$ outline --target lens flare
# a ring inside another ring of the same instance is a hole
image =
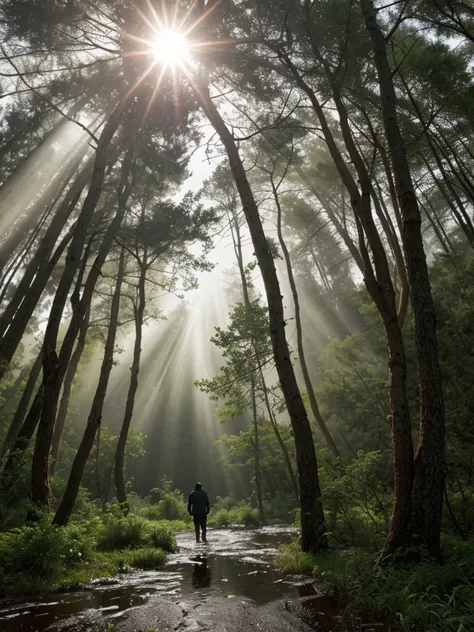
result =
[[[152,43],[152,53],[157,62],[168,67],[182,65],[189,57],[189,48],[184,34],[176,30],[168,29],[159,32],[156,36]]]

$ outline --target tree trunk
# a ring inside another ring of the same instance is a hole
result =
[[[29,377],[26,384],[16,411],[11,422],[0,456],[0,460],[4,458],[16,439],[22,425],[41,370],[42,362],[42,353],[41,350],[31,368]]]
[[[262,225],[257,204],[254,197],[233,136],[228,129],[210,97],[207,86],[200,85],[195,94],[210,122],[219,136],[226,151],[242,204],[265,287],[269,311],[269,324],[275,362],[280,382],[294,433],[301,502],[302,547],[304,551],[315,553],[326,546],[324,513],[322,504],[316,456],[310,424],[298,386],[291,360],[285,333],[285,322],[282,298],[273,258]]]
[[[389,385],[394,483],[394,508],[391,531],[387,541],[391,548],[406,545],[411,514],[411,496],[413,481],[413,448],[410,417],[406,385],[406,360],[403,340],[397,313],[395,294],[385,251],[371,213],[371,181],[363,160],[355,145],[348,120],[347,112],[340,94],[340,84],[334,77],[330,67],[312,40],[313,50],[317,60],[323,67],[331,87],[333,98],[338,112],[342,134],[346,148],[357,172],[360,188],[355,181],[337,144],[318,98],[293,64],[285,50],[279,50],[279,57],[293,75],[299,88],[306,93],[318,118],[329,150],[340,176],[350,195],[359,235],[359,257],[362,261],[365,284],[379,311],[386,334],[389,354]],[[372,251],[375,274],[365,242],[364,232]]]
[[[7,236],[0,245],[0,270],[3,270],[15,251],[20,245],[29,231],[34,228],[43,213],[56,204],[83,159],[86,152],[87,146],[85,142],[68,160],[69,164],[60,182],[55,182],[56,177],[54,177],[52,183],[48,181],[47,186],[43,197],[48,197],[48,188],[53,185],[56,187],[55,195],[50,197],[46,205],[41,192],[37,199],[28,210],[28,213],[23,215],[12,227]],[[63,165],[60,165],[59,170],[65,169]],[[15,186],[14,182],[11,186]]]
[[[294,304],[298,355],[305,385],[312,413],[317,424],[330,450],[335,458],[341,458],[340,452],[320,412],[316,397],[307,366],[303,343],[303,337],[300,308],[298,292],[295,281],[289,252],[283,237],[282,228],[282,215],[278,192],[273,181],[273,176],[271,182],[273,195],[277,209],[277,232],[280,245],[282,250]]]
[[[261,478],[260,453],[259,431],[258,424],[258,418],[255,388],[255,380],[252,374],[251,387],[252,417],[254,429],[254,438],[253,443],[255,458],[255,480],[257,503],[260,524],[264,524],[265,520],[263,504]]]
[[[2,475],[2,480],[4,485],[8,487],[13,483],[13,479],[9,481],[9,475],[13,473],[15,464],[19,457],[28,447],[39,421],[41,414],[41,410],[43,402],[43,385],[41,385],[37,392],[34,400],[19,432],[18,433],[7,460]]]
[[[85,347],[87,333],[89,328],[90,316],[90,309],[89,309],[81,325],[75,349],[72,355],[65,375],[62,394],[57,417],[55,423],[52,441],[51,454],[51,475],[55,475],[60,449],[62,436],[64,429],[68,411],[73,381],[77,371],[79,363]]]
[[[118,503],[126,503],[127,499],[126,494],[124,468],[125,450],[133,414],[136,393],[138,388],[138,376],[140,367],[142,335],[143,319],[146,302],[145,289],[145,284],[147,268],[145,261],[141,263],[140,277],[138,283],[138,304],[135,308],[135,339],[130,380],[122,426],[117,445],[114,463],[114,475]]]
[[[104,402],[113,365],[113,355],[118,324],[121,290],[125,266],[125,252],[122,248],[120,258],[116,284],[111,304],[110,319],[99,378],[84,434],[74,460],[64,494],[52,523],[62,526],[66,525],[71,515],[75,503],[85,467],[93,446],[97,431],[100,427]]]
[[[8,330],[3,336],[0,343],[0,379],[4,376],[9,364],[15,353],[20,343],[30,319],[37,305],[43,291],[53,271],[64,251],[74,232],[75,226],[74,224],[58,245],[53,255],[41,273],[37,275],[33,282],[13,319],[9,325]]]
[[[432,555],[439,555],[444,480],[445,452],[445,423],[442,381],[437,345],[436,318],[421,230],[421,217],[411,177],[410,169],[398,121],[396,96],[386,48],[386,41],[378,24],[372,0],[360,0],[366,26],[372,41],[380,88],[385,132],[388,142],[403,224],[402,235],[411,290],[420,386],[420,432],[415,457],[415,474],[413,488],[413,499],[414,531]]]
[[[119,204],[117,211],[104,236],[95,261],[89,273],[79,306],[73,313],[58,357],[56,349],[57,339],[63,311],[72,282],[79,263],[89,224],[101,193],[107,161],[107,151],[111,140],[121,121],[124,107],[123,101],[114,111],[104,127],[99,140],[90,188],[77,222],[76,230],[67,254],[65,267],[52,306],[44,339],[43,380],[45,390],[42,414],[37,434],[32,466],[32,502],[42,505],[49,505],[50,499],[49,472],[49,454],[60,391],[75,340],[82,320],[89,306],[98,276],[109,251],[110,246],[123,218],[125,207]],[[131,160],[130,151],[124,161],[127,165],[127,179]],[[127,181],[122,185],[126,187]]]
[[[82,192],[90,175],[90,164],[88,164],[80,173],[70,188],[53,217],[33,257],[23,272],[22,277],[15,292],[5,310],[0,318],[0,336],[4,335],[22,301],[29,291],[33,279],[42,273],[46,268],[53,249],[56,242],[68,219],[76,206]]]
[[[285,465],[288,473],[288,477],[290,484],[298,505],[300,504],[298,484],[287,448],[284,442],[278,427],[278,423],[272,411],[268,395],[266,383],[261,365],[259,365],[259,370],[261,386],[264,396],[265,404],[274,433],[280,447]]]

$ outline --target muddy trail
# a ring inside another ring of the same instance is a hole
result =
[[[268,527],[257,530],[231,529],[209,530],[209,545],[195,544],[194,533],[185,532],[177,534],[178,552],[169,556],[166,567],[161,571],[139,571],[93,582],[75,591],[51,595],[25,602],[5,602],[0,605],[0,631],[5,632],[90,632],[176,632],[249,632],[277,632],[318,630],[324,632],[343,632],[374,629],[381,632],[387,629],[379,624],[365,623],[347,614],[339,602],[319,592],[307,578],[283,575],[273,563],[278,545],[290,541],[296,533],[290,528]]]

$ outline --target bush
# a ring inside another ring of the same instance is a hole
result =
[[[39,577],[48,577],[58,573],[62,565],[72,565],[78,563],[86,556],[85,552],[89,550],[87,544],[77,531],[52,525],[50,516],[44,515],[37,524],[22,527],[0,534],[0,565],[1,575],[14,575],[23,573]]]
[[[174,492],[164,495],[156,507],[156,511],[157,519],[189,521],[190,519],[184,499],[180,492],[178,497]]]
[[[346,596],[352,610],[371,615],[379,619],[398,620],[401,628],[407,632],[469,632],[474,629],[474,543],[453,540],[445,542],[446,556],[442,564],[436,562],[421,550],[422,560],[416,564],[406,562],[406,557],[392,558],[390,563],[377,563],[375,554],[353,549],[330,552],[314,557],[301,553],[297,542],[281,548],[281,554],[277,561],[278,565],[287,572],[305,572],[323,580],[330,589]]]
[[[177,548],[176,539],[172,530],[167,526],[162,524],[152,525],[150,535],[150,540],[154,547],[158,547],[166,551],[171,552],[175,552]]]
[[[209,518],[209,524],[216,527],[220,528],[227,527],[231,524],[231,512],[225,509],[221,509],[216,512],[211,514]]]
[[[313,555],[302,552],[300,546],[299,540],[286,545],[281,545],[279,555],[277,559],[277,565],[283,570],[288,573],[295,574],[312,574],[314,568],[316,563],[316,559]]]
[[[258,527],[260,524],[259,517],[257,509],[255,509],[249,506],[244,506],[238,511],[239,517],[239,523],[249,527]]]
[[[142,518],[133,514],[123,515],[114,509],[104,517],[102,530],[98,538],[97,549],[106,551],[125,548],[136,548],[147,543],[147,522]]]
[[[157,569],[163,566],[166,561],[166,554],[163,550],[152,547],[145,547],[134,550],[126,551],[125,559],[127,564],[132,567],[147,570]]]
[[[228,510],[226,509],[220,509],[216,512],[211,513],[209,517],[209,524],[219,528],[227,527],[233,525],[241,525],[249,527],[256,527],[260,524],[257,510],[251,507],[250,505],[241,503],[240,506]]]

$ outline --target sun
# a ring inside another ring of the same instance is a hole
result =
[[[157,33],[152,43],[151,49],[154,59],[164,66],[170,66],[174,67],[182,65],[188,60],[190,56],[189,47],[184,34],[177,30],[171,29],[164,29]]]

